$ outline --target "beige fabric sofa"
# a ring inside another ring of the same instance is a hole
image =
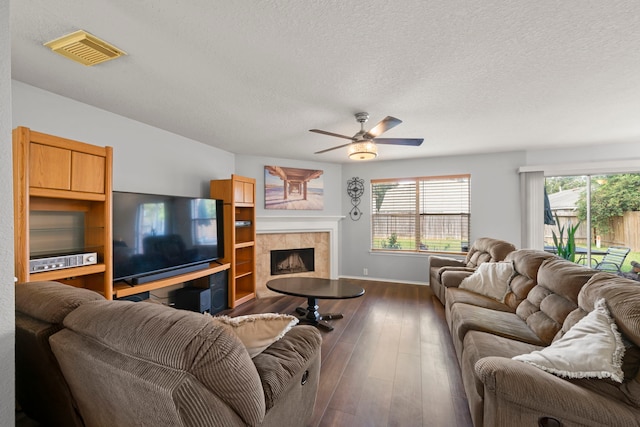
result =
[[[101,300],[85,301],[63,316],[63,328],[49,337],[51,348],[73,398],[74,404],[85,426],[173,425],[188,426],[305,426],[312,414],[319,380],[321,335],[314,327],[296,326],[252,360],[243,344],[228,327],[212,321],[209,316],[146,302],[112,301]],[[45,297],[37,286],[31,288],[33,299]],[[85,291],[58,284],[61,290]]]
[[[447,286],[457,286],[463,278],[473,273],[479,264],[486,262],[493,262],[502,261],[511,252],[515,250],[515,246],[508,242],[502,240],[485,237],[476,240],[470,248],[464,260],[450,257],[438,256],[429,256],[429,283],[432,290],[444,306],[446,295],[445,291]]]
[[[556,425],[561,426],[640,426],[640,287],[637,282],[587,268],[538,251],[520,250],[510,254],[506,259],[513,262],[515,272],[511,279],[511,291],[502,303],[464,289],[447,287],[445,312],[461,371],[474,426]],[[545,348],[560,338],[576,323],[594,309],[594,303],[599,297],[604,299],[625,341],[626,351],[623,367],[626,377],[622,384],[606,379],[569,379],[554,375],[512,357]]]

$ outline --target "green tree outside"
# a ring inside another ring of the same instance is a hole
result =
[[[578,188],[584,188],[586,185],[586,176],[561,176],[559,177],[550,177],[546,178],[545,182],[545,186],[548,194],[550,194],[565,190],[573,189]]]
[[[640,174],[618,174],[598,177],[592,177],[592,183],[593,189],[591,193],[591,222],[592,226],[599,233],[606,233],[610,231],[610,218],[620,216],[629,211],[640,211]],[[587,209],[586,198],[586,192],[582,192],[577,203],[577,214],[579,219],[583,221],[586,220]]]

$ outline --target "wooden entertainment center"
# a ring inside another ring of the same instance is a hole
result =
[[[112,161],[113,151],[111,147],[100,147],[77,141],[33,131],[25,127],[19,127],[13,130],[13,146],[15,273],[19,283],[33,281],[56,281],[97,291],[108,299],[121,298],[190,281],[215,274],[230,268],[230,262],[211,263],[208,268],[162,279],[135,286],[119,282],[113,284],[112,191]],[[97,253],[97,259],[95,264],[58,269],[53,268],[35,272],[30,272],[30,261],[35,252],[36,247],[54,252]],[[230,221],[230,217],[225,217],[225,222]]]

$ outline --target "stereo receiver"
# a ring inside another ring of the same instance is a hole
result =
[[[35,273],[39,272],[69,268],[97,264],[97,253],[95,252],[55,256],[31,259],[29,262],[29,269],[30,273]]]

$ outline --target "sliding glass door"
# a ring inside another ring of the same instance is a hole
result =
[[[634,260],[640,262],[640,174],[611,174],[606,175],[555,176],[545,178],[545,188],[548,198],[547,211],[545,217],[544,242],[546,250],[557,251],[557,247],[565,243],[569,232],[575,230],[575,261],[595,266],[611,248],[628,248],[630,252],[625,256],[621,268],[623,272],[631,270],[630,262]]]

